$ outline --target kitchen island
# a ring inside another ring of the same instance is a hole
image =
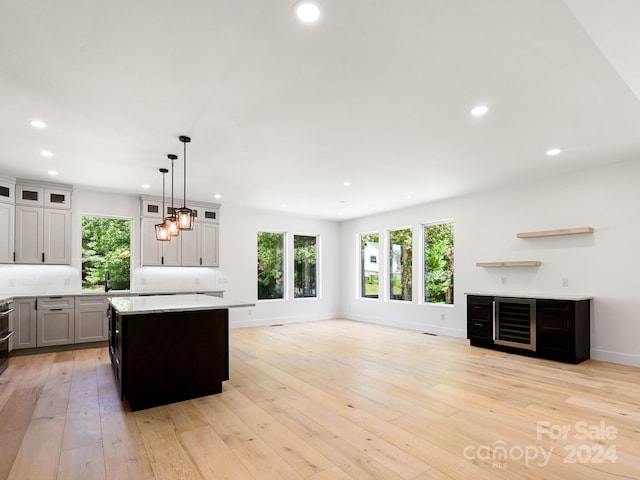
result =
[[[109,300],[109,353],[122,400],[128,400],[133,411],[222,392],[222,382],[229,379],[229,308],[248,307],[255,304],[204,295],[188,295],[167,295],[136,297],[114,297]]]

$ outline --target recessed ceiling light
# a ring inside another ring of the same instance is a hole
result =
[[[143,184],[141,185],[143,189],[149,189],[150,187],[150,185],[148,184]]]
[[[44,150],[40,152],[42,156],[47,157],[51,157],[53,156],[52,152],[45,150]]]
[[[286,208],[287,205],[286,204],[282,204],[281,207],[282,208]]]
[[[299,20],[306,23],[310,23],[314,22],[318,19],[320,15],[320,11],[318,6],[311,2],[303,1],[296,4],[294,8],[297,16]]]
[[[44,122],[40,120],[34,119],[29,122],[31,126],[32,126],[35,128],[41,129],[46,127],[47,126]]]
[[[346,187],[347,187],[351,186],[351,182],[350,181],[346,181],[342,184]]]
[[[214,197],[215,199],[219,199],[221,198],[221,194],[215,194]]]
[[[58,172],[54,170],[50,170],[49,169],[48,174],[52,176],[57,176],[58,174]]]
[[[545,153],[549,156],[553,156],[557,155],[561,153],[561,150],[557,148],[554,148],[549,150]]]
[[[489,109],[486,105],[480,105],[475,107],[470,111],[471,114],[475,116],[479,116],[483,115],[487,113]]]

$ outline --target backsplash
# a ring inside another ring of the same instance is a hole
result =
[[[43,265],[0,265],[0,296],[55,294],[77,294],[81,292],[81,274],[80,270],[71,266]],[[224,285],[218,285],[217,276],[217,269],[197,267],[141,267],[134,269],[132,276],[132,289],[137,292],[167,292],[224,290]]]

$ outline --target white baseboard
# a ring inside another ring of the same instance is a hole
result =
[[[375,317],[368,315],[363,316],[357,315],[343,314],[340,318],[367,323],[403,328],[429,333],[460,338],[466,338],[466,329],[453,328],[430,324],[425,324],[417,322],[401,321],[392,321],[387,318]]]
[[[591,353],[590,355],[591,359],[596,360],[630,366],[636,367],[640,367],[640,356],[637,355],[627,354],[596,349],[591,349]]]

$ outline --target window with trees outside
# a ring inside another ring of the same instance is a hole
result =
[[[317,297],[317,271],[316,267],[317,257],[317,236],[294,235],[294,298],[304,298]]]
[[[131,220],[107,217],[89,216],[83,216],[82,221],[82,291],[103,290],[105,286],[105,272],[109,272],[109,283],[112,290],[130,290],[131,254]]]
[[[389,266],[390,264],[389,277],[390,283],[389,298],[392,300],[412,301],[412,228],[393,230],[389,231]]]
[[[453,304],[454,282],[454,243],[453,222],[436,223],[424,225],[424,281],[425,295],[424,299],[425,303]]]
[[[361,297],[366,298],[379,298],[379,265],[377,261],[379,254],[379,233],[370,233],[361,235],[360,245],[361,253],[360,257],[361,269]]]
[[[285,233],[262,232],[258,232],[257,237],[257,278],[258,300],[275,299],[283,299],[285,279],[284,274],[284,243]]]

